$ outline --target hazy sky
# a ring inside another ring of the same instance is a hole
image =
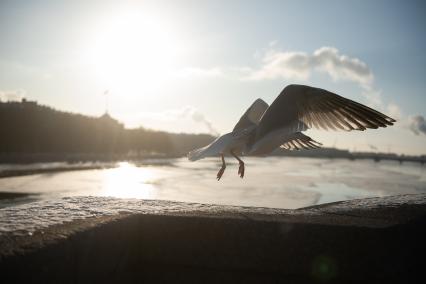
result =
[[[105,111],[105,90],[109,90],[109,113],[130,127],[140,126],[176,132],[229,132],[248,106],[259,96],[270,104],[288,83],[301,83],[320,87],[374,107],[397,119],[396,126],[386,129],[352,133],[309,131],[312,137],[328,146],[361,150],[393,151],[410,154],[426,154],[426,97],[424,91],[426,87],[426,2],[422,1],[85,1],[0,1],[0,100],[18,99],[23,96],[58,109],[98,116]]]

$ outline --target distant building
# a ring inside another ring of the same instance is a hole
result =
[[[24,98],[20,101],[8,101],[4,102],[0,101],[0,107],[5,108],[15,107],[24,108],[33,107],[37,107],[38,105],[37,101],[31,101]]]
[[[108,112],[106,112],[101,116],[99,117],[99,121],[100,120],[106,125],[113,126],[117,126],[121,128],[125,128],[124,127],[123,123],[121,123],[117,120],[110,116]]]
[[[25,106],[37,106],[37,101],[32,101],[25,99],[27,98],[22,98],[21,103]]]

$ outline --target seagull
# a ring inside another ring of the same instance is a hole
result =
[[[257,99],[246,111],[237,123],[231,132],[220,136],[207,146],[188,152],[188,160],[194,161],[209,157],[221,157],[222,165],[217,174],[217,180],[221,179],[226,168],[225,155],[232,155],[239,163],[238,175],[243,179],[246,167],[240,157],[244,155],[266,156],[279,147],[287,150],[316,149],[323,145],[301,132],[313,128],[327,130],[338,130],[351,131],[356,130],[363,131],[369,128],[375,129],[393,125],[395,120],[371,108],[323,89],[304,85],[291,84],[286,86],[270,106],[261,99]]]

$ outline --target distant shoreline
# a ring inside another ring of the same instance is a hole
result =
[[[93,162],[114,162],[126,160],[160,159],[163,158],[179,158],[184,156],[182,155],[174,155],[159,153],[144,153],[132,155],[126,154],[120,154],[108,153],[104,154],[84,153],[0,153],[0,164],[20,164],[43,163],[64,162],[72,164],[72,163]]]
[[[32,175],[37,174],[52,173],[56,172],[75,171],[86,170],[107,169],[116,167],[116,165],[108,165],[106,164],[104,165],[87,166],[69,167],[46,168],[18,169],[20,170],[6,170],[0,171],[0,178],[4,178],[22,176]]]
[[[132,162],[143,162],[155,159],[156,160],[184,158],[184,156],[154,154],[137,156],[115,155],[66,155],[38,154],[20,155],[14,156],[9,154],[9,159],[3,159],[5,155],[0,154],[0,165],[28,165],[42,163],[65,163],[57,167],[51,167],[43,168],[31,167],[20,169],[0,169],[0,179],[5,178],[51,173],[71,171],[89,170],[108,169],[117,167],[117,163],[125,161]],[[270,157],[282,157],[324,159],[344,159],[352,161],[357,160],[371,160],[376,162],[385,161],[383,160],[398,162],[401,164],[404,162],[412,162],[424,165],[425,161],[425,156],[414,157],[412,156],[390,156],[368,155],[364,153],[354,153],[346,152],[351,155],[336,155],[334,151],[330,151],[326,147],[326,151],[312,155],[311,151],[286,152],[288,154],[278,154]],[[336,153],[344,152],[340,150]]]
[[[102,162],[137,161],[152,159],[167,159],[182,158],[186,156],[182,153],[178,154],[154,153],[124,154],[105,153],[107,154],[81,153],[0,153],[0,164],[20,164],[43,163],[63,162],[71,164],[89,162]],[[423,165],[426,161],[426,155],[413,156],[403,155],[399,155],[394,153],[368,152],[350,152],[352,151],[333,148],[320,148],[320,149],[300,151],[290,151],[279,149],[272,154],[273,157],[292,157],[315,158],[321,158],[332,159],[339,158],[351,160],[369,159],[378,162],[385,160],[395,161],[400,163],[407,162],[416,162]]]

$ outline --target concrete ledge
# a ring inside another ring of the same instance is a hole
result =
[[[200,210],[178,210],[171,212],[156,210],[146,213],[127,213],[77,220],[63,224],[52,225],[45,229],[34,231],[30,236],[7,232],[0,235],[0,264],[1,276],[5,283],[16,282],[69,282],[73,283],[100,282],[243,282],[338,283],[370,280],[407,282],[412,279],[422,283],[424,263],[426,231],[426,195],[405,195],[401,196],[348,201],[294,210],[231,207],[227,206],[211,207],[187,205]],[[169,201],[156,201],[158,205]],[[186,208],[183,202],[179,208]]]

